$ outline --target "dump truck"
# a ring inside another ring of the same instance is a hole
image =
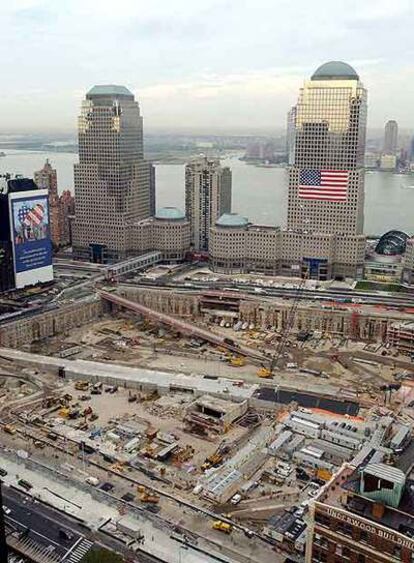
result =
[[[231,357],[229,363],[232,367],[241,367],[245,365],[245,360],[243,357],[233,356],[235,357]]]
[[[154,504],[158,504],[160,499],[159,498],[157,495],[152,495],[146,492],[144,492],[140,497],[141,502]]]
[[[229,524],[220,520],[217,520],[213,522],[212,527],[215,531],[216,530],[229,534],[232,532],[233,527]]]

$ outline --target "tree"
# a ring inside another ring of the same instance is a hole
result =
[[[99,549],[94,549],[90,551],[85,555],[81,561],[81,563],[124,563],[124,559],[119,555],[106,549],[98,548]]]

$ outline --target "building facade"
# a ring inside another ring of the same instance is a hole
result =
[[[229,213],[231,209],[231,194],[232,178],[230,168],[222,167],[219,160],[200,156],[186,165],[185,172],[185,195],[186,215],[191,225],[191,242],[195,251],[209,251],[210,229],[224,213]]]
[[[322,65],[304,85],[300,92],[298,103],[289,111],[287,140],[289,185],[288,192],[287,229],[249,224],[246,218],[227,214],[215,222],[210,232],[210,261],[213,269],[229,273],[253,271],[322,280],[347,277],[358,278],[363,276],[366,241],[363,231],[364,219],[364,163],[367,109],[367,94],[354,69],[345,63],[333,61]]]
[[[310,277],[362,277],[365,240],[363,235],[364,215],[364,162],[367,110],[367,94],[354,69],[345,63],[333,61],[321,66],[303,86],[295,109],[293,162],[289,167],[288,211],[287,216],[287,238],[291,238],[291,256],[286,256],[285,265]]]
[[[44,189],[48,190],[49,198],[50,228],[51,239],[54,246],[59,246],[60,242],[60,230],[61,230],[59,214],[59,199],[57,185],[57,172],[51,165],[47,158],[46,161],[42,169],[34,173],[34,180],[39,189]]]
[[[76,212],[73,229],[73,253],[76,258],[95,262],[108,263],[123,259],[134,253],[131,233],[134,223],[150,217],[151,169],[149,163],[143,159],[143,121],[138,103],[131,92],[123,86],[104,85],[92,87],[82,104],[78,125],[79,149],[79,163],[74,165],[74,175]]]
[[[210,234],[209,259],[211,268],[215,271],[230,274],[254,271],[275,275],[279,274],[282,237],[281,228],[255,225],[249,223],[248,219],[235,213],[224,213],[211,229]]]
[[[385,124],[384,137],[383,153],[386,155],[396,155],[398,143],[398,123],[394,120],[390,120]]]
[[[411,563],[414,558],[414,520],[411,506],[413,501],[412,482],[408,482],[404,473],[395,467],[378,463],[370,464],[358,471],[350,464],[345,464],[341,469],[323,489],[321,493],[311,505],[311,520],[309,525],[306,555],[306,563],[385,563],[396,562]]]
[[[132,236],[133,244],[138,253],[142,253],[154,250],[161,251],[163,260],[169,262],[178,262],[183,261],[190,249],[190,224],[182,211],[174,207],[166,207],[158,210],[154,217],[139,222],[134,225],[132,231]]]
[[[69,190],[64,190],[59,197],[59,215],[60,237],[60,244],[64,246],[72,244],[72,222],[75,212],[75,202],[74,198],[72,194]]]

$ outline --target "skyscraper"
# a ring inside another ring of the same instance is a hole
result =
[[[185,174],[185,193],[186,213],[191,225],[191,240],[195,251],[208,251],[209,241],[209,231],[223,213],[229,213],[231,209],[231,190],[232,178],[230,168],[221,166],[219,159],[213,159],[203,156],[199,156],[186,165]]]
[[[387,155],[395,155],[397,150],[398,136],[398,123],[394,120],[390,120],[385,124],[384,136],[384,140],[383,153]]]
[[[59,211],[59,200],[57,186],[57,172],[51,165],[47,158],[46,161],[42,169],[34,173],[34,181],[39,188],[48,190],[49,202],[50,224],[50,232],[52,243],[57,247],[60,243],[60,234]]]
[[[150,165],[143,158],[143,122],[138,103],[131,92],[123,86],[109,85],[93,86],[82,103],[78,124],[79,148],[79,164],[74,165],[74,177],[76,206],[73,233],[73,251],[76,258],[105,263],[120,260],[133,253],[131,232],[134,223],[150,216]]]
[[[364,159],[367,112],[367,93],[354,69],[346,63],[333,61],[319,67],[301,89],[297,105],[290,113],[290,137],[294,136],[293,159],[289,167],[289,183],[287,229],[286,244],[291,248],[286,250],[286,257],[290,256],[292,268],[301,269],[306,276],[322,279],[334,276],[360,276],[363,267],[365,243],[363,235],[364,209]]]
[[[75,212],[75,202],[73,196],[69,190],[64,190],[59,198],[59,214],[60,236],[60,245],[67,245],[72,243],[71,222]]]
[[[156,212],[156,172],[155,167],[153,163],[150,163],[150,215],[151,217],[155,216]]]

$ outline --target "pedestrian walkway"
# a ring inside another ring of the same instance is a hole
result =
[[[92,547],[93,543],[88,540],[84,538],[81,538],[78,543],[74,546],[70,552],[68,552],[62,561],[62,563],[79,563]]]

